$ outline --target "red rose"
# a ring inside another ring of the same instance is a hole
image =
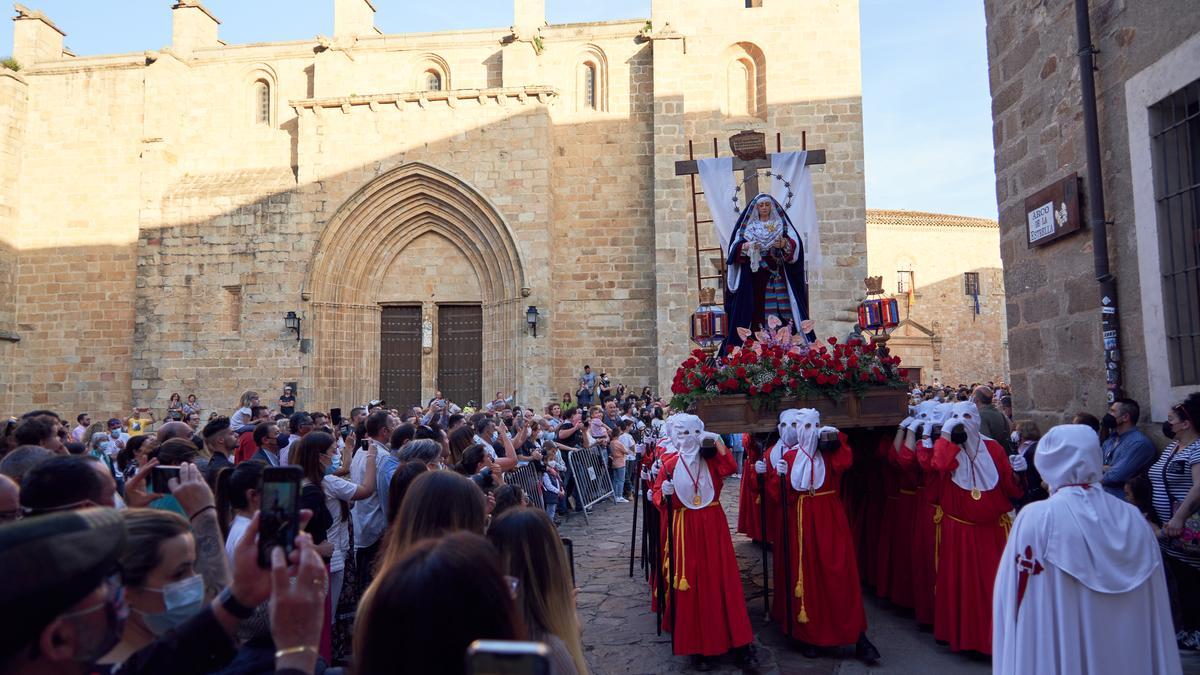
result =
[[[881,373],[877,373],[875,376],[876,381],[880,383],[884,382],[887,378]]]
[[[827,341],[831,346],[837,344],[837,338],[833,336],[830,336],[827,340]]]
[[[763,385],[762,389],[762,393],[769,394],[774,388],[771,382],[768,382]]]
[[[862,344],[862,340],[859,338],[851,338],[848,342],[849,345],[854,346],[859,346]]]
[[[863,382],[867,382],[871,379],[869,374],[864,372],[863,373],[859,373],[859,381]]]
[[[857,356],[851,356],[847,361],[847,365],[851,368],[857,368],[859,362]]]
[[[772,384],[777,387],[782,386],[783,381],[780,375],[776,375],[772,381]]]
[[[798,380],[794,377],[789,379],[788,384],[789,388],[790,388],[794,389],[798,387]]]
[[[694,359],[689,358],[681,364],[683,368],[688,369],[694,368],[698,362]]]
[[[751,385],[748,390],[748,394],[752,396],[757,394],[758,393],[758,389],[755,385]]]
[[[738,366],[735,371],[735,375],[739,378],[744,378],[747,376],[747,372],[745,368],[741,366]]]
[[[904,379],[908,378],[909,374],[909,373],[908,369],[900,369],[899,372],[899,376],[903,379]]]
[[[707,359],[707,354],[703,350],[699,349],[694,349],[690,354],[697,359],[702,361]]]

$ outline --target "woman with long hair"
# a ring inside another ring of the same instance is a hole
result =
[[[183,409],[183,403],[180,394],[176,392],[170,394],[167,411],[167,419],[176,419],[175,415],[178,415],[178,419],[182,419]]]
[[[431,470],[425,462],[410,459],[399,466],[390,481],[387,496],[386,515],[389,525],[394,522],[410,486],[417,477]]]
[[[373,448],[368,448],[363,483],[359,485],[333,474],[333,460],[337,445],[333,436],[324,432],[316,431],[308,434],[298,443],[298,450],[288,458],[300,466],[304,474],[300,500],[301,508],[313,509],[314,515],[306,530],[312,534],[317,549],[329,564],[330,574],[329,594],[332,606],[336,608],[342,587],[345,559],[349,554],[349,502],[365,499],[375,493],[377,475],[376,468],[377,454]]]
[[[497,547],[503,572],[518,580],[518,611],[529,631],[531,639],[545,642],[551,653],[551,672],[558,675],[576,672],[583,675],[588,672],[582,649],[569,561],[555,526],[544,511],[528,508],[512,508],[494,521],[488,530],[488,539]]]
[[[256,461],[244,461],[232,467],[224,467],[218,472],[215,484],[215,498],[218,521],[226,541],[225,545],[227,558],[232,567],[235,549],[260,506],[263,471],[266,465]]]
[[[353,645],[355,675],[388,675],[406,673],[433,673],[457,675],[466,673],[466,650],[476,639],[519,640],[526,638],[521,618],[515,610],[509,585],[503,576],[494,548],[479,533],[457,532],[438,539],[428,539],[413,546],[389,565],[383,567],[360,604]],[[417,482],[436,476],[448,476],[466,481],[449,472],[427,472]]]
[[[486,520],[486,499],[482,491],[470,480],[452,471],[434,471],[422,474],[413,481],[401,503],[395,520],[387,532],[376,570],[377,578],[397,563],[414,543],[426,538],[439,538],[452,532],[463,531],[483,534]]]
[[[469,424],[459,427],[450,433],[449,440],[450,463],[453,465],[461,462],[465,450],[475,444],[474,438],[475,434],[473,427]]]

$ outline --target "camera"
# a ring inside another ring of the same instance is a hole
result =
[[[818,449],[823,453],[828,453],[836,450],[842,445],[837,430],[827,430],[820,432],[818,442]]]
[[[339,434],[343,439],[348,437],[352,433],[353,429],[352,425],[349,423],[342,423],[339,428]]]
[[[950,434],[950,441],[958,445],[961,445],[967,441],[967,432],[965,426],[960,424],[953,429]]]
[[[496,481],[493,475],[491,467],[486,467],[470,477],[480,488],[486,492],[492,489],[496,486]]]

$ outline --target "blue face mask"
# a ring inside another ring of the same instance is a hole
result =
[[[332,463],[324,468],[324,475],[328,476],[334,474],[337,470]]]
[[[156,635],[162,635],[179,626],[197,614],[202,609],[204,601],[204,584],[201,575],[195,575],[186,579],[166,585],[161,589],[144,589],[153,592],[162,593],[166,611],[159,613],[147,613],[136,610],[147,627]]]

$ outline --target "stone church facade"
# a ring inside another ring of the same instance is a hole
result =
[[[423,34],[382,34],[369,0],[336,0],[333,34],[296,42],[226,45],[219,38],[217,18],[195,0],[174,4],[172,45],[142,53],[77,58],[63,49],[64,30],[40,12],[19,6],[13,29],[17,69],[0,72],[0,411],[42,407],[107,415],[143,405],[162,411],[171,392],[196,393],[207,408],[228,409],[245,388],[271,395],[285,383],[295,383],[302,406],[347,408],[382,394],[396,403],[416,403],[440,387],[461,401],[516,389],[523,401],[540,403],[572,390],[584,362],[633,387],[661,386],[686,354],[688,317],[697,304],[690,184],[672,171],[695,138],[698,156],[710,156],[713,140],[747,128],[782,134],[784,150],[798,149],[804,131],[810,148],[826,148],[829,163],[813,171],[827,269],[812,298],[820,333],[844,334],[866,270],[858,6],[854,0],[655,0],[650,19],[546,26],[542,0],[516,0],[512,28]],[[525,321],[530,306],[539,312],[536,334]],[[301,319],[298,332],[284,326],[289,311]]]

